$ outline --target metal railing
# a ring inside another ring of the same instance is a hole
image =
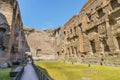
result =
[[[54,80],[52,79],[45,73],[39,68],[37,66],[36,67],[34,63],[33,66],[36,72],[39,79],[40,80]]]
[[[20,80],[20,78],[21,78],[24,71],[24,66],[22,69],[16,76],[13,80]]]

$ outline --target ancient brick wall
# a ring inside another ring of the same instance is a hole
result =
[[[119,52],[119,46],[118,44],[119,40],[117,36],[117,35],[114,34],[114,28],[118,29],[117,26],[118,26],[120,25],[116,23],[119,22],[119,14],[117,14],[119,11],[119,6],[120,8],[119,1],[120,0],[107,0],[103,1],[96,0],[94,1],[87,7],[83,8],[84,9],[80,12],[83,13],[82,16],[83,22],[82,20],[83,26],[83,32],[85,41],[84,43],[85,52],[93,54],[95,53],[99,54],[110,53],[114,53]],[[116,27],[113,27],[115,24],[116,26]],[[87,45],[90,47],[86,47]]]
[[[0,38],[1,43],[3,40],[3,42],[4,43],[0,44],[1,48],[0,46],[0,58],[3,54],[4,57],[1,57],[4,59],[0,60],[1,62],[0,64],[7,62],[15,61],[19,59],[22,59],[25,51],[23,48],[26,44],[27,46],[26,38],[24,37],[23,26],[22,20],[21,18],[19,6],[17,1],[15,0],[0,0],[0,15],[1,13],[0,21],[1,25],[0,26],[1,40]],[[4,34],[4,38],[3,36]]]
[[[53,58],[49,55],[54,55],[55,54],[55,50],[56,46],[54,45],[55,41],[55,38],[50,34],[52,34],[52,30],[37,30],[28,28],[24,28],[24,32],[25,32],[28,44],[30,48],[30,52],[33,57],[33,59],[43,59],[45,55],[47,56],[48,54],[48,57],[45,58],[49,59]]]
[[[96,62],[98,62],[99,63],[103,57],[115,56],[119,56],[120,52],[120,32],[119,28],[120,24],[119,25],[120,19],[120,14],[119,16],[120,10],[120,0],[88,0],[88,1],[83,7],[79,14],[74,16],[65,24],[63,28],[61,28],[62,32],[60,40],[64,42],[60,44],[61,46],[58,52],[60,52],[59,54],[70,57],[74,55],[75,53],[77,56],[77,57],[81,58],[82,61],[86,60],[86,61],[90,59],[94,61],[96,59],[95,63]],[[77,48],[76,52],[74,49],[76,49]],[[112,63],[112,58],[111,61]],[[79,38],[76,38],[77,37]],[[79,54],[81,55],[78,55]],[[116,58],[117,60],[117,57]]]
[[[57,57],[63,60],[65,60],[65,58],[75,57],[77,58],[79,57],[82,52],[83,54],[84,49],[83,48],[83,40],[82,27],[81,23],[79,21],[79,15],[77,14],[73,16],[64,26],[60,28],[61,33],[59,34],[60,36],[60,44],[57,48],[56,54],[57,52]],[[59,29],[58,32],[56,29],[55,32],[57,31],[57,33],[54,35],[57,35],[57,37],[59,36],[58,35]],[[58,37],[57,39],[56,41],[58,41],[58,39]]]

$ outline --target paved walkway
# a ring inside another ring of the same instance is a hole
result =
[[[38,80],[37,74],[36,73],[32,65],[33,64],[28,64],[24,67],[24,71],[22,76],[20,80]]]

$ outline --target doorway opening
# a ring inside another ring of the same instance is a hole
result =
[[[92,50],[93,53],[96,53],[95,43],[94,39],[93,41],[90,41],[90,43]]]

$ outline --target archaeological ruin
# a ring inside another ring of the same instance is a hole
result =
[[[86,4],[84,5],[79,14],[76,14],[69,19],[64,25],[65,26],[59,26],[59,27],[55,29],[41,30],[37,30],[23,27],[23,25],[19,7],[17,0],[0,0],[0,65],[6,63],[14,62],[14,61],[23,59],[26,52],[33,56],[34,60],[41,59],[45,59],[49,60],[53,59],[63,61],[81,62],[82,63],[92,64],[111,65],[120,65],[120,14],[119,16],[120,10],[120,0],[88,0]]]
[[[36,60],[44,60],[42,59],[47,60],[55,59],[55,55],[54,57],[55,51],[54,41],[55,42],[54,36],[52,36],[52,32],[54,31],[50,30],[37,30],[29,28],[24,28],[24,33],[26,34],[26,38],[30,48],[30,53],[27,54],[32,55],[33,59]]]
[[[28,50],[29,52],[29,49],[25,35],[24,31],[23,30],[23,25],[20,12],[19,6],[17,0],[0,0],[0,65],[4,65],[5,63],[9,63],[13,62],[17,60],[22,60],[24,56],[24,53]]]
[[[120,19],[119,21],[120,15],[119,16],[120,8],[120,0],[88,0],[88,1],[84,6],[80,12],[80,13],[73,16],[63,27],[57,28],[54,32],[53,36],[54,34],[57,45],[56,43],[56,53],[57,57],[63,59],[63,60],[67,60],[67,57],[74,57],[78,58],[79,61],[85,63],[93,63],[98,64],[102,62],[104,64],[119,64],[120,58],[119,59],[120,49],[120,33],[119,29],[120,23],[119,25]]]

